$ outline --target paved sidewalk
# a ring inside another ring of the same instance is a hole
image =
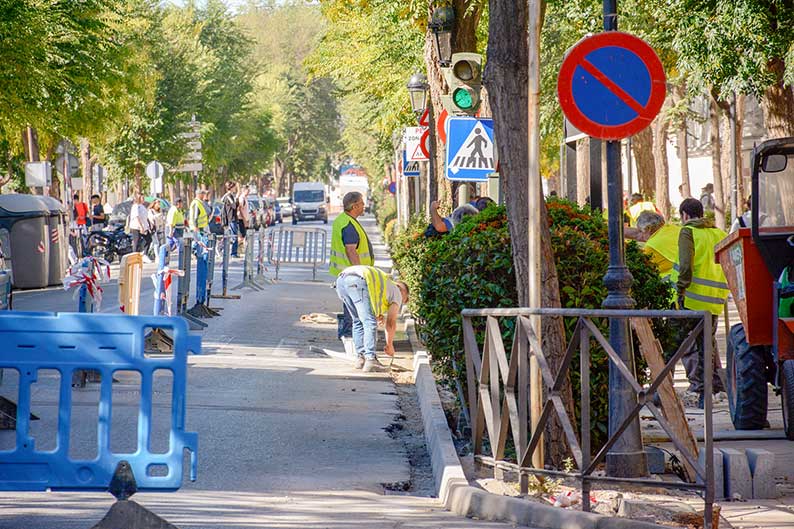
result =
[[[300,316],[313,312],[332,314],[341,306],[327,275],[319,282],[310,282],[310,269],[284,266],[284,279],[256,293],[245,289],[242,300],[217,300],[214,304],[225,307],[222,317],[209,320],[210,327],[202,333],[205,355],[189,358],[187,430],[199,432],[199,479],[173,494],[139,494],[132,498],[183,529],[226,529],[324,527],[336,529],[378,527],[457,528],[504,527],[504,525],[468,520],[445,512],[434,498],[385,495],[383,484],[410,480],[410,467],[403,445],[385,431],[399,413],[394,385],[387,374],[363,374],[347,363],[309,352],[309,345],[340,350],[335,324],[300,323]],[[0,494],[0,529],[56,529],[89,528],[102,518],[114,499],[108,494],[53,493]],[[113,386],[122,424],[134,422],[135,389],[126,378]],[[43,386],[37,397],[44,417],[55,408]],[[97,428],[83,407],[75,420],[84,431]],[[84,402],[95,400],[99,386],[77,391]],[[91,446],[91,435],[83,435],[80,442],[86,448]],[[168,411],[156,409],[155,416],[167,421]],[[158,402],[168,402],[168,394],[163,394]],[[371,219],[364,226],[372,233]],[[10,432],[0,432],[1,442]]]

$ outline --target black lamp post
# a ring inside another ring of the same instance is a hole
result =
[[[426,82],[426,76],[417,72],[409,79],[407,86],[409,93],[411,102],[411,106],[414,113],[420,115],[425,111],[426,106],[428,86]]]
[[[450,6],[444,6],[434,9],[432,17],[429,26],[435,37],[435,42],[436,52],[439,58],[439,62],[442,67],[447,67],[451,64],[452,50],[452,33],[454,28],[455,18],[455,10]]]

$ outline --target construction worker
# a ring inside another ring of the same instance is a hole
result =
[[[661,278],[669,282],[672,288],[675,288],[678,278],[678,244],[681,226],[666,223],[664,217],[658,213],[650,211],[643,211],[637,218],[636,228],[641,234],[640,239],[644,241],[643,251],[649,254],[659,270]]]
[[[188,221],[189,229],[194,233],[202,233],[207,230],[209,223],[209,215],[205,203],[207,192],[205,189],[200,189],[190,205],[189,210]]]
[[[396,329],[396,324],[401,306],[408,301],[409,293],[407,285],[401,281],[394,281],[384,272],[372,266],[357,265],[344,268],[336,280],[337,294],[353,317],[353,341],[357,357],[355,367],[366,372],[382,371],[384,367],[378,360],[375,354],[378,322],[385,320],[385,330],[386,342],[384,351],[389,357],[394,355],[393,341]]]
[[[170,206],[166,219],[166,236],[169,237],[181,238],[183,236],[184,228],[184,215],[182,210],[183,202],[182,198],[176,198],[175,202]]]
[[[632,227],[636,227],[636,223],[639,216],[643,211],[651,211],[659,213],[653,202],[644,200],[643,196],[639,193],[633,193],[631,197],[630,205],[628,209],[629,215],[629,225]]]
[[[369,238],[357,219],[364,213],[365,207],[363,196],[361,193],[353,191],[345,194],[343,198],[343,211],[335,220],[332,226],[332,235],[329,274],[333,276],[339,276],[344,269],[353,265],[374,265],[374,255],[372,245]],[[338,338],[348,337],[352,335],[353,320],[346,303],[343,307],[343,322],[338,331]]]
[[[717,345],[715,337],[719,315],[723,312],[723,308],[729,292],[727,283],[721,266],[715,262],[714,246],[726,237],[726,233],[713,225],[712,221],[704,218],[704,210],[701,202],[693,198],[687,198],[681,204],[679,209],[683,225],[679,235],[678,250],[678,259],[679,271],[676,285],[679,308],[710,312],[712,320],[712,346],[714,366],[713,393],[724,392],[724,386],[717,371],[720,367]],[[701,347],[701,340],[697,340],[695,346],[682,358],[690,383],[689,392],[698,395],[699,404],[702,408],[704,387],[703,374],[703,351]],[[694,327],[698,322],[693,320],[690,327]]]

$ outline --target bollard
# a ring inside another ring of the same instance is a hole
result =
[[[196,303],[188,312],[194,316],[200,318],[208,318],[220,315],[219,313],[207,307],[208,293],[207,287],[209,282],[208,278],[210,249],[206,237],[200,235],[194,242],[193,249],[196,255],[197,264],[196,269]]]
[[[177,305],[177,314],[186,319],[193,330],[206,328],[208,325],[188,312],[187,307],[189,297],[190,277],[192,238],[191,234],[185,234],[179,247],[179,268],[182,273],[179,278],[178,284]]]
[[[249,230],[246,234],[245,256],[243,266],[243,282],[232,289],[235,290],[239,290],[245,287],[249,287],[255,290],[264,290],[263,286],[257,283],[254,277],[254,232]]]
[[[222,307],[210,307],[210,301],[213,297],[212,293],[212,289],[214,281],[217,250],[217,237],[215,234],[211,234],[208,239],[208,268],[206,288],[205,306],[211,311],[218,313],[224,308]]]
[[[235,235],[227,233],[222,236],[223,251],[222,268],[222,293],[219,295],[211,295],[210,298],[223,299],[240,299],[241,295],[234,295],[228,294],[228,278],[230,255],[231,241],[231,237],[237,237]]]
[[[133,252],[123,256],[121,260],[119,280],[119,299],[120,309],[128,315],[139,315],[140,303],[140,293],[143,262],[143,254],[138,252]]]

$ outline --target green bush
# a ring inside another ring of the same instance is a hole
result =
[[[426,240],[422,233],[427,224],[417,221],[396,236],[391,246],[393,258],[412,293],[410,307],[417,320],[419,333],[432,355],[434,371],[445,384],[453,385],[456,374],[465,384],[463,345],[460,313],[463,308],[517,307],[517,295],[506,212],[503,207],[491,206],[479,215],[465,218],[449,235]],[[608,243],[606,223],[603,218],[564,200],[548,201],[552,241],[560,284],[562,306],[570,308],[599,308],[606,295],[603,279],[608,265]],[[669,288],[659,277],[654,265],[634,242],[627,244],[626,259],[634,280],[631,294],[638,308],[663,309],[669,297]],[[605,352],[592,343],[591,398],[594,447],[605,440],[608,412],[608,362]],[[513,325],[512,319],[502,319],[501,324],[508,351]],[[484,318],[474,319],[479,340],[484,336]],[[578,370],[571,369],[574,396],[579,392]],[[568,339],[575,323],[575,319],[566,319]],[[606,321],[597,322],[606,336]],[[639,351],[635,347],[635,356],[640,367]],[[667,341],[662,332],[662,344]],[[453,369],[453,358],[458,369]]]

